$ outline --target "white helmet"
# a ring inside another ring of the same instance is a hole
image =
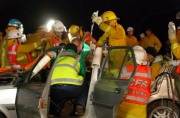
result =
[[[17,30],[11,30],[8,34],[8,38],[7,36],[8,39],[17,38],[21,38],[22,36],[21,31]]]
[[[132,28],[134,27],[128,27],[127,30],[127,32],[135,30]]]
[[[133,49],[135,54],[136,62],[137,64],[142,65],[147,65],[147,54],[145,50],[140,46],[134,46]]]
[[[56,32],[61,32],[66,31],[66,28],[62,22],[58,20],[55,20],[54,24],[52,25],[52,29]]]

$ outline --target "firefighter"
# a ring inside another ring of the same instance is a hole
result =
[[[0,45],[1,48],[0,49],[1,54],[0,57],[0,63],[1,67],[5,67],[10,68],[10,66],[7,59],[7,50],[8,46],[12,44],[12,40],[8,40],[7,37],[8,33],[12,30],[19,30],[22,35],[23,31],[23,25],[21,21],[17,19],[11,19],[10,21],[9,19],[8,25],[6,30],[6,34],[3,39]]]
[[[178,43],[176,29],[175,28],[173,29],[172,27],[175,27],[174,23],[172,22],[169,23],[168,35],[171,45],[171,47],[172,51],[175,56],[175,57],[179,59],[180,57],[180,44]]]
[[[146,49],[147,47],[151,47],[155,48],[156,52],[158,53],[160,50],[162,46],[161,42],[160,41],[157,36],[155,36],[150,28],[147,28],[146,33],[146,38],[145,36],[144,40],[142,44],[142,47]]]
[[[7,39],[9,40],[13,40],[12,45],[8,46],[8,50],[7,54],[9,63],[13,69],[14,68],[17,69],[25,67],[26,65],[33,61],[31,56],[30,53],[34,51],[39,47],[37,46],[41,46],[43,41],[47,40],[46,39],[42,39],[38,41],[31,44],[21,44],[21,40],[22,36],[21,32],[18,30],[11,30],[8,34]]]
[[[134,28],[132,27],[128,27],[127,29],[127,33],[126,40],[127,46],[133,46],[138,45],[138,41],[136,37],[134,35]]]
[[[101,46],[103,45],[105,40],[106,40],[108,36],[109,38],[109,45],[114,46],[126,46],[126,36],[124,28],[119,24],[118,24],[117,20],[119,19],[114,12],[110,11],[108,11],[104,12],[101,16],[102,17],[94,15],[92,17],[93,22],[95,22],[104,33],[99,39],[98,41],[98,45]]]
[[[91,36],[90,32],[86,32],[82,30],[82,27],[80,27],[77,25],[71,25],[69,29],[69,33],[70,37],[78,37],[89,46],[90,46],[91,43],[95,45],[97,48],[98,44],[97,41]]]
[[[92,16],[92,21],[96,23],[103,32],[104,30],[104,34],[99,38],[98,43],[99,46],[103,46],[107,39],[108,41],[110,46],[126,46],[126,36],[124,28],[123,29],[122,25],[118,24],[117,20],[119,19],[114,12],[110,11],[105,11],[101,16],[101,17],[95,14],[95,11]],[[119,62],[120,64],[122,61],[121,54],[123,55],[125,52],[121,50],[115,50],[111,52],[110,61],[114,63],[114,65],[119,66]]]
[[[66,46],[66,50],[62,52],[62,55],[58,60],[52,73],[51,80],[51,96],[52,100],[56,103],[59,103],[61,107],[62,105],[62,101],[66,100],[70,98],[77,98],[80,96],[82,89],[83,91],[82,86],[84,79],[82,73],[82,67],[79,61],[80,58],[78,54],[78,50],[76,45],[72,43],[68,43]],[[66,117],[70,115],[72,111],[73,105],[71,101],[67,101],[61,111],[61,116],[66,116]],[[51,108],[50,110],[52,110],[51,112],[56,115],[54,112],[56,110]],[[53,107],[52,105],[51,107]]]
[[[180,59],[180,45],[177,40],[177,35],[175,25],[173,22],[169,22],[168,27],[168,37],[170,41],[171,45],[171,49],[173,53],[177,59]],[[180,81],[180,64],[179,64],[176,70],[177,75],[178,73],[178,78],[175,79],[175,87],[177,91],[179,97],[180,99],[180,85],[179,87]]]
[[[140,46],[133,47],[133,49],[135,54],[137,66],[136,74],[135,72],[134,78],[129,87],[128,90],[127,96],[126,96],[121,104],[120,104],[117,116],[119,118],[146,118],[146,109],[149,97],[150,97],[150,93],[151,77],[151,70],[150,66],[147,65],[147,54],[145,50]],[[121,77],[124,78],[129,78],[129,75],[131,75],[134,69],[134,66],[132,66],[128,65],[130,66],[125,66],[122,68],[122,72]]]

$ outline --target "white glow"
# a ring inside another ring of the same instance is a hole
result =
[[[55,20],[51,20],[49,21],[48,21],[47,25],[48,33],[52,28],[52,26],[55,22]]]
[[[17,90],[18,89],[15,88],[11,89],[1,89],[0,92],[0,104],[15,104],[15,101]]]

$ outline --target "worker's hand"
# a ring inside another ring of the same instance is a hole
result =
[[[102,22],[102,18],[99,16],[95,16],[92,18],[92,22],[94,22],[99,26]]]
[[[169,22],[168,27],[168,36],[169,40],[177,39],[176,38],[176,28],[174,23],[173,22]]]

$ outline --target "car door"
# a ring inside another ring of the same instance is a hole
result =
[[[106,54],[103,60],[99,71],[98,80],[95,85],[92,100],[93,98],[93,104],[95,113],[97,118],[110,118],[115,117],[117,108],[116,108],[121,102],[122,101],[126,91],[132,80],[136,70],[136,63],[134,53],[132,49],[132,47],[112,47],[108,49],[108,54]],[[121,72],[122,68],[123,67],[127,65],[131,65],[134,66],[134,69],[130,76],[129,74],[128,77],[129,78],[123,78],[121,77],[122,71]]]
[[[48,105],[48,100],[46,101],[42,101],[42,99],[44,98],[48,98],[48,93],[44,97],[43,92],[47,92],[49,91],[49,89],[50,84],[51,83],[45,81],[49,80],[47,78],[49,77],[50,69],[41,69],[35,76],[33,72],[35,72],[34,70],[39,64],[43,58],[49,51],[60,50],[62,49],[62,46],[57,46],[59,47],[52,48],[47,51],[46,52],[39,60],[32,69],[28,72],[27,72],[23,83],[18,86],[18,88],[16,100],[16,109],[18,118],[39,118],[41,117],[41,113],[42,107],[43,107],[45,112],[47,113]],[[34,76],[32,77],[33,74]],[[44,89],[47,88],[48,88],[48,89]],[[43,98],[41,97],[43,96]],[[45,106],[41,106],[43,105]],[[51,67],[52,69],[52,66]]]

